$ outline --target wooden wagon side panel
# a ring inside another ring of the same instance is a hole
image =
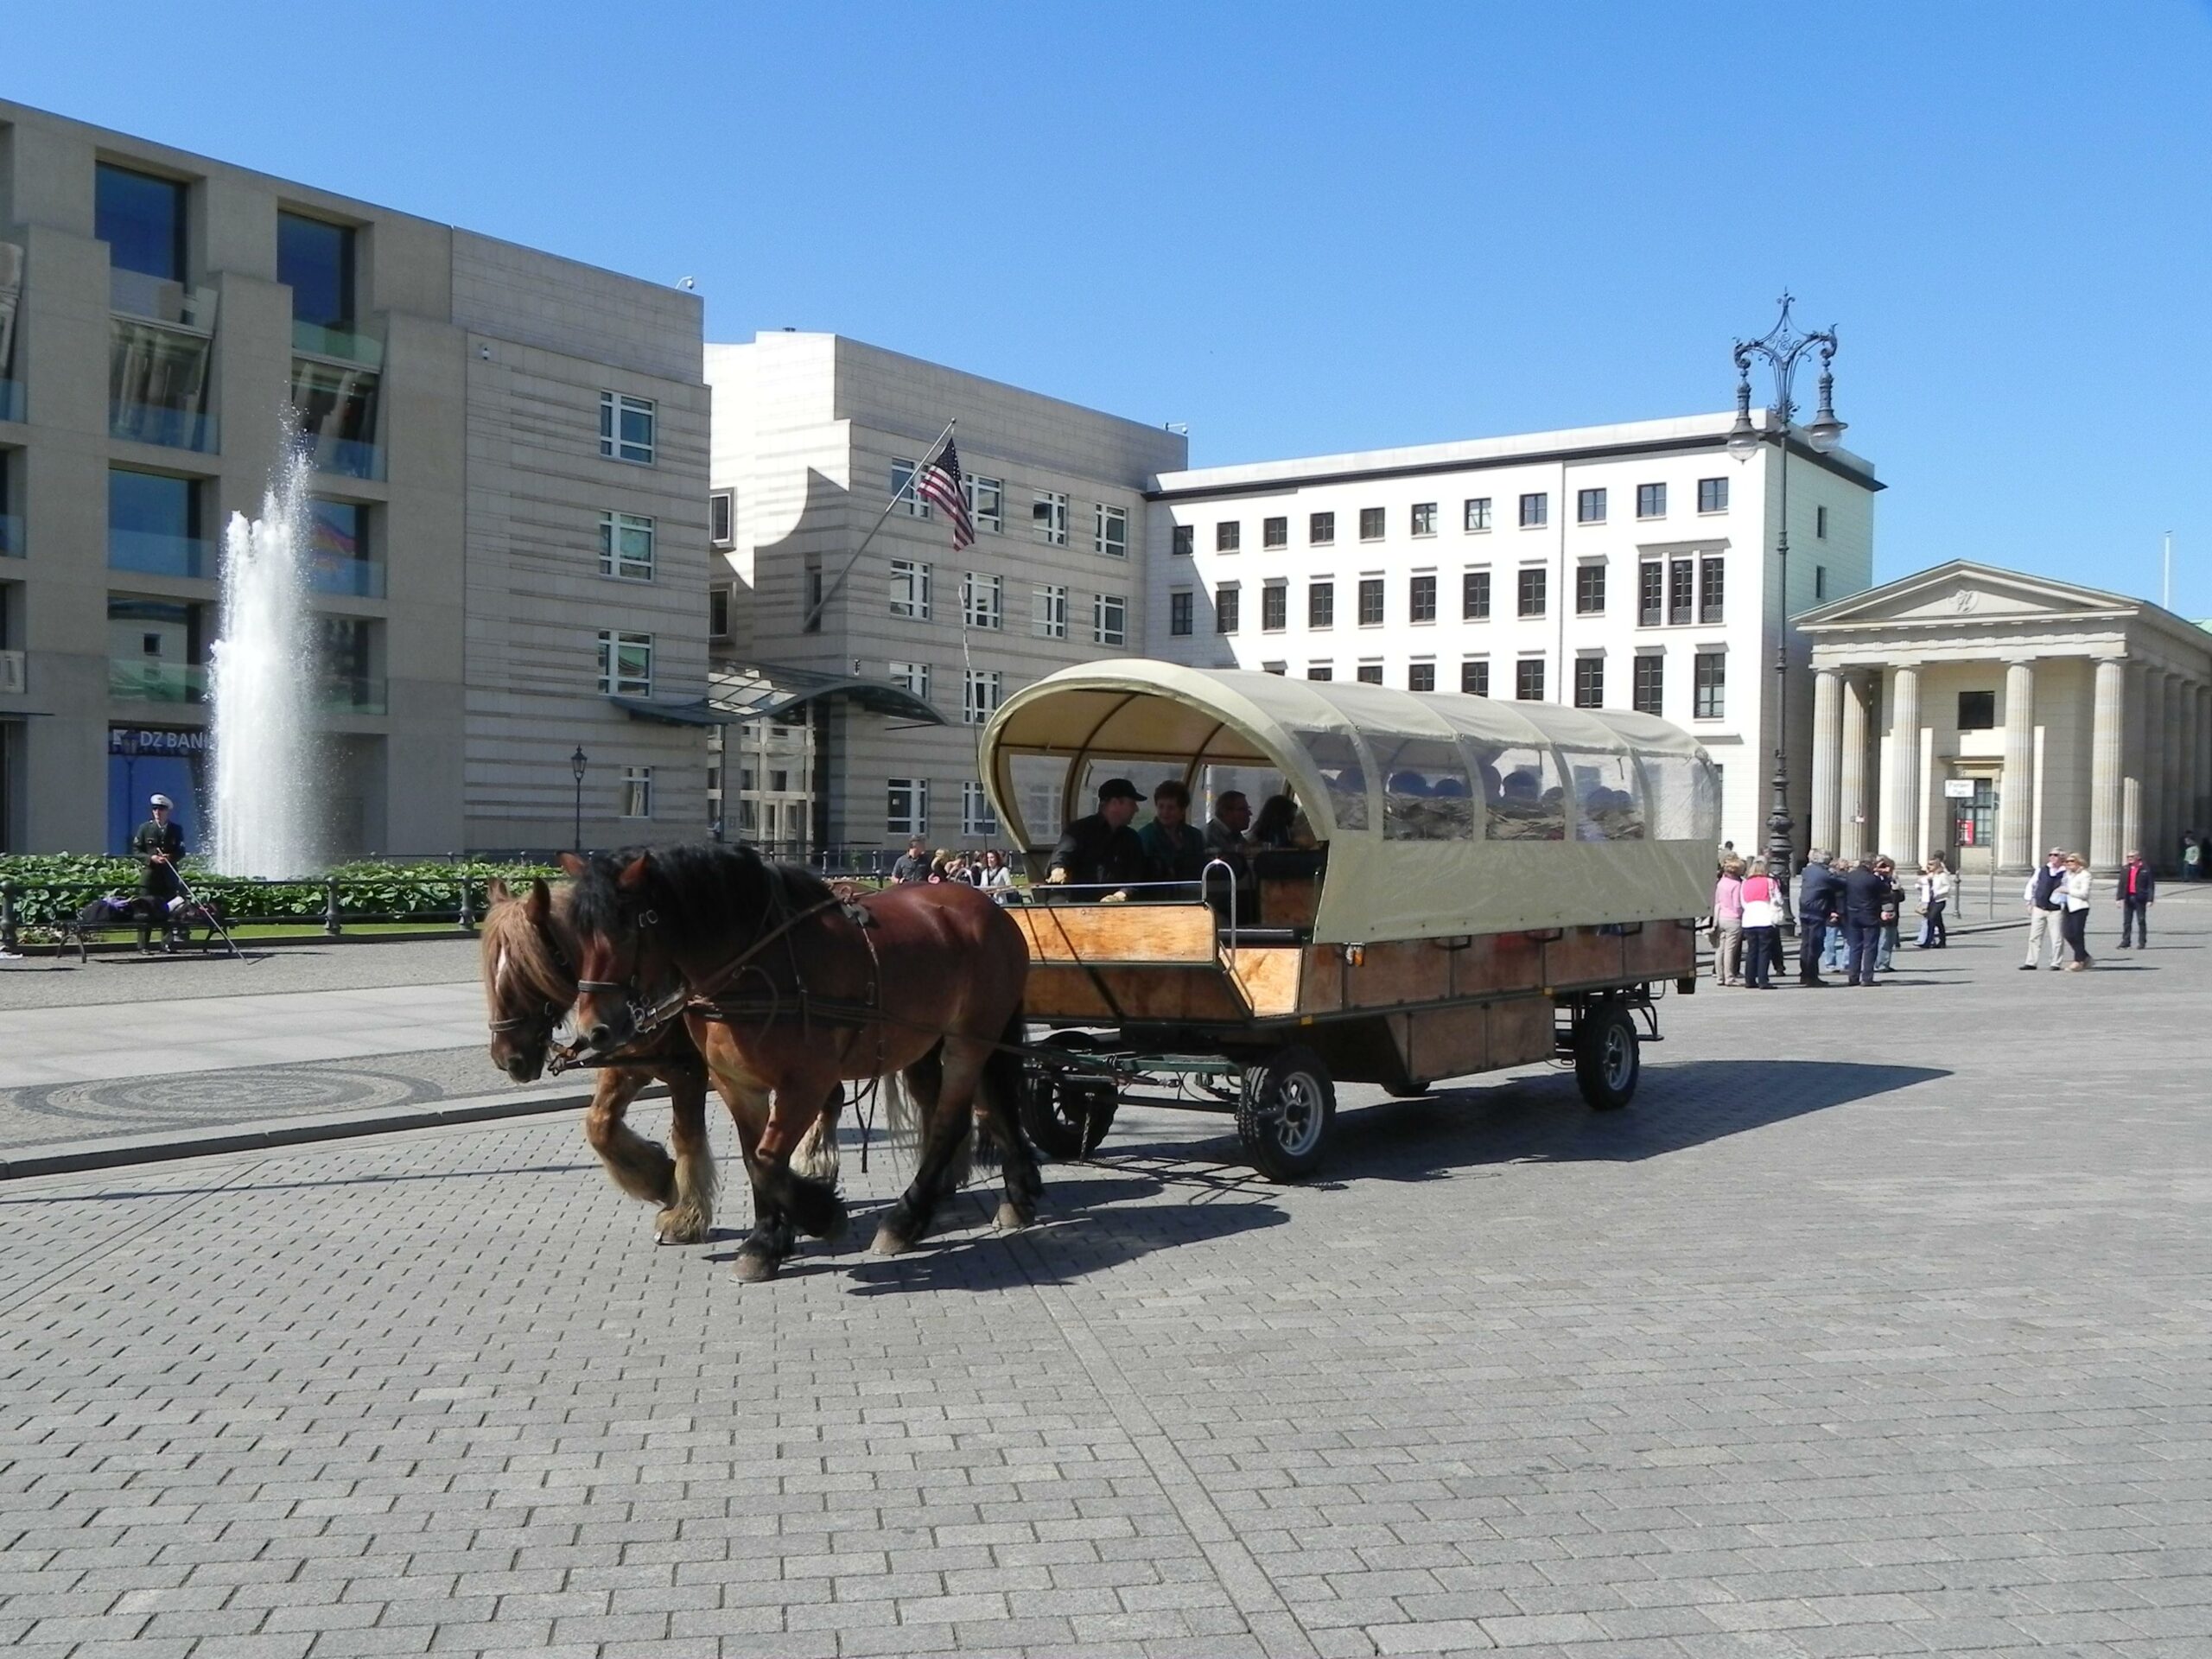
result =
[[[1491,1069],[1490,1007],[1478,1006],[1419,1010],[1398,1016],[1394,1022],[1408,1078],[1430,1082],[1479,1072]]]
[[[1623,938],[1589,925],[1564,929],[1560,936],[1544,944],[1543,984],[1548,988],[1558,988],[1618,984],[1623,978]]]
[[[1033,962],[1024,995],[1024,1010],[1029,1018],[1050,1021],[1072,1021],[1094,1024],[1111,1022],[1116,1017],[1114,1009],[1090,972],[1078,965]]]
[[[1346,963],[1344,980],[1348,1004],[1357,1007],[1384,1007],[1441,1001],[1451,995],[1451,953],[1429,942],[1416,940],[1365,945],[1359,964]]]
[[[1205,905],[1045,905],[1010,906],[1008,912],[1026,935],[1032,963],[1211,963],[1216,961],[1216,914]]]
[[[1553,1058],[1555,1046],[1554,1004],[1546,996],[1510,999],[1489,1007],[1490,1069],[1500,1069]]]
[[[1257,948],[1243,947],[1224,952],[1227,968],[1252,1015],[1262,1018],[1287,1016],[1300,1012],[1306,950],[1295,945]]]
[[[1625,970],[1628,977],[1654,979],[1692,977],[1695,972],[1694,932],[1677,921],[1669,920],[1644,923],[1640,931],[1627,935],[1624,939]]]

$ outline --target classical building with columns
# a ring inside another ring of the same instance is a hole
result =
[[[1908,868],[1938,853],[1961,869],[2024,872],[2050,846],[2085,851],[2094,872],[2111,873],[2135,849],[2163,870],[2177,866],[2183,835],[2212,823],[2212,634],[2147,601],[1956,560],[1798,615],[1794,625],[1810,640],[1814,711],[1810,842],[1853,856],[1884,850]]]

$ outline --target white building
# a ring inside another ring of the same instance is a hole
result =
[[[1777,540],[1783,450],[1770,442],[1743,462],[1728,454],[1729,413],[1164,474],[1150,499],[1154,558],[1147,590],[1150,653],[1178,662],[1656,712],[1694,733],[1723,768],[1725,835],[1747,851],[1764,843],[1775,739]],[[1820,455],[1793,432],[1787,459],[1790,613],[1865,589],[1872,582],[1872,465],[1845,451]],[[1803,642],[1793,632],[1788,709],[1793,819],[1802,854],[1808,809],[1812,711]]]
[[[719,711],[739,706],[753,717],[727,728],[728,759],[716,763],[725,833],[777,842],[783,851],[899,849],[912,833],[938,847],[986,847],[1000,839],[976,762],[979,730],[1005,695],[1067,664],[1144,652],[1147,491],[1155,477],[1187,461],[1184,436],[831,334],[780,332],[705,350],[713,397],[710,537],[721,556],[710,599]],[[911,497],[869,539],[871,527],[949,421],[957,420],[957,455],[969,483],[976,541],[957,554],[949,522]],[[800,802],[810,817],[802,849],[793,829]]]

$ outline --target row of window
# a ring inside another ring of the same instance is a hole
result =
[[[891,563],[889,607],[892,615],[919,620],[931,620],[933,607],[933,566],[925,562],[895,558]],[[968,628],[989,631],[1004,629],[1006,607],[1005,579],[996,575],[970,571],[961,577],[961,618]],[[1065,585],[1039,583],[1031,588],[1031,632],[1037,638],[1064,639],[1069,638],[1071,589]],[[1128,640],[1128,598],[1126,594],[1101,593],[1092,594],[1090,617],[1091,644],[1116,647],[1125,646]],[[809,602],[818,605],[818,593]]]
[[[1004,674],[998,670],[976,670],[970,668],[963,671],[963,722],[978,726],[987,723],[1003,700],[1005,690]],[[887,665],[889,680],[911,694],[927,701],[931,695],[932,667],[926,662],[893,661]]]
[[[1642,562],[1640,575],[1639,626],[1716,625],[1724,620],[1725,559],[1711,556]],[[1548,613],[1548,569],[1538,565],[1517,571],[1516,615],[1538,619]],[[1576,569],[1575,613],[1583,616],[1603,615],[1606,607],[1606,566],[1586,563]],[[1480,569],[1462,573],[1462,620],[1486,620],[1492,613],[1491,571]],[[1416,625],[1438,620],[1438,576],[1421,572],[1408,578],[1407,620]],[[1363,627],[1384,625],[1386,578],[1363,577],[1357,584],[1357,624]],[[1276,632],[1287,627],[1288,582],[1271,579],[1262,587],[1261,631]],[[1319,630],[1335,625],[1335,581],[1322,578],[1307,583],[1307,627]],[[1227,635],[1240,631],[1242,585],[1227,582],[1214,590],[1215,632]],[[1169,594],[1170,635],[1188,636],[1193,632],[1194,595],[1191,589],[1174,589]]]
[[[895,837],[930,835],[931,780],[924,778],[893,778],[887,780],[886,832]],[[961,835],[967,837],[995,837],[1001,828],[982,785],[973,779],[962,783]]]
[[[1006,532],[1006,487],[1003,480],[968,474],[962,479],[964,499],[972,524],[977,531]],[[1033,539],[1050,546],[1066,547],[1070,541],[1070,499],[1066,492],[1033,491],[1031,526]],[[1092,551],[1105,556],[1126,558],[1128,553],[1128,512],[1122,506],[1094,502],[1090,531]],[[908,516],[926,519],[934,516],[934,508],[917,493],[915,475],[918,463],[906,458],[892,461],[890,480],[893,502]]]
[[[1698,512],[1705,515],[1728,511],[1730,480],[1723,475],[1697,481]],[[1668,514],[1668,486],[1664,482],[1637,486],[1637,518],[1640,520],[1662,518]],[[1608,490],[1599,487],[1577,492],[1577,522],[1584,525],[1607,522]],[[1549,493],[1539,492],[1522,494],[1518,499],[1518,522],[1522,528],[1542,528],[1549,523]],[[1492,498],[1466,498],[1463,504],[1463,529],[1471,533],[1492,529]],[[1308,515],[1308,546],[1330,546],[1337,543],[1336,513],[1318,511]],[[1414,503],[1409,509],[1409,532],[1417,538],[1437,534],[1439,502]],[[1380,506],[1358,510],[1358,538],[1363,542],[1382,541],[1387,535],[1387,510]],[[1262,548],[1269,550],[1287,548],[1290,543],[1288,515],[1265,517],[1262,522]],[[1243,525],[1241,520],[1223,520],[1215,524],[1215,551],[1231,554],[1241,550]],[[1173,551],[1180,556],[1195,552],[1197,526],[1185,524],[1174,526]],[[1825,534],[1824,509],[1820,533]]]
[[[1699,720],[1720,720],[1726,716],[1726,659],[1723,652],[1698,652],[1693,657],[1693,717]],[[1639,654],[1633,659],[1630,706],[1639,713],[1662,714],[1666,658],[1656,654]],[[1606,705],[1605,658],[1601,656],[1582,656],[1573,661],[1573,706],[1599,709]],[[1515,663],[1515,700],[1541,702],[1548,697],[1546,659],[1529,656]],[[1469,657],[1459,664],[1459,689],[1462,694],[1488,697],[1491,694],[1491,661],[1485,657]],[[1437,664],[1432,661],[1415,661],[1408,666],[1407,690],[1418,693],[1437,690]],[[1377,660],[1357,664],[1356,679],[1365,683],[1383,684],[1383,665]],[[1336,677],[1333,663],[1317,661],[1308,664],[1305,677],[1313,681],[1331,681]],[[1287,672],[1287,664],[1269,663],[1265,671],[1280,675]]]

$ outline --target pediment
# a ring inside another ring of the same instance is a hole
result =
[[[1798,619],[1797,626],[1814,631],[1872,626],[2087,619],[2135,610],[2137,602],[2110,593],[1961,562],[1955,562],[1850,596]]]

